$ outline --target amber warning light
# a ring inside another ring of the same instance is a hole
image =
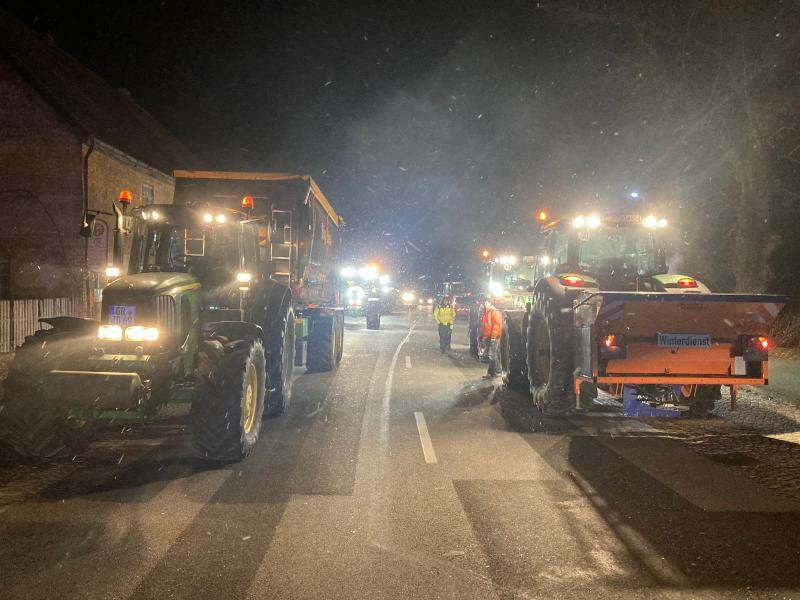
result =
[[[251,210],[254,208],[254,200],[252,196],[247,196],[243,197],[241,205],[242,209]]]
[[[536,217],[538,221],[542,222],[546,221],[548,217],[548,213],[543,210],[538,212]]]
[[[131,204],[132,200],[132,195],[130,191],[124,188],[120,193],[118,200],[119,203],[127,205]]]

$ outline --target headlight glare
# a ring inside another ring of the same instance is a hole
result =
[[[152,327],[134,326],[126,327],[125,334],[126,341],[143,342],[153,342],[159,340],[159,332],[158,328]]]
[[[116,341],[120,341],[122,338],[122,328],[118,325],[100,325],[98,329],[98,338],[102,340]]]

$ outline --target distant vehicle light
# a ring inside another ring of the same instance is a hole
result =
[[[658,228],[665,228],[668,224],[668,223],[667,219],[663,218],[659,218],[657,224]]]
[[[203,219],[205,223],[211,223],[213,220],[213,215],[209,213],[205,213],[203,216]]]
[[[409,291],[405,291],[407,292],[403,292],[401,297],[404,302],[413,302],[414,298],[415,298],[414,293],[413,293]]]
[[[574,287],[581,287],[584,283],[584,279],[578,276],[574,275],[568,275],[559,277],[563,285]]]
[[[161,216],[159,212],[155,210],[154,209],[151,213],[151,218],[155,221],[159,220]]]
[[[424,302],[422,298],[421,297],[418,301],[419,304],[423,304]]]
[[[763,336],[758,337],[753,340],[757,346],[764,350],[768,350],[771,344],[769,339]]]
[[[120,268],[115,266],[107,266],[105,270],[105,273],[106,277],[113,278],[119,277],[121,272]]]
[[[599,216],[594,213],[586,218],[586,226],[591,229],[595,229],[599,228],[601,224],[601,220]]]
[[[347,267],[343,267],[340,272],[341,276],[349,279],[355,277],[357,274],[357,270],[353,267],[349,266]]]
[[[220,224],[224,224],[226,221],[226,215],[224,214],[217,214],[215,218],[216,222]]]
[[[548,217],[548,213],[543,210],[538,212],[537,216],[537,220],[541,222],[542,222],[546,221]]]
[[[632,199],[636,199],[640,198],[640,196],[638,192],[634,191],[635,192],[630,193],[629,197]]]
[[[504,294],[504,290],[503,285],[496,281],[489,282],[489,291],[492,296],[497,297],[502,297]]]
[[[427,302],[429,305],[433,304],[434,300],[433,298],[428,298]]]
[[[647,227],[651,229],[655,229],[658,225],[658,219],[653,215],[648,215],[643,219],[642,224]]]
[[[250,273],[246,272],[240,272],[238,273],[237,274],[237,281],[240,283],[250,283],[252,280],[252,276]]]
[[[615,334],[611,334],[606,336],[604,340],[604,345],[609,348],[614,347],[618,345],[617,341],[617,337]]]
[[[384,294],[388,294],[391,290],[391,288],[389,286],[385,285],[383,287],[382,285],[381,292]]]
[[[487,249],[483,249],[485,250],[482,250],[481,254],[483,258],[489,258],[491,254],[491,252]]]
[[[150,213],[146,211],[144,211],[140,214],[142,214],[142,218],[147,221],[150,217]]]
[[[114,341],[118,341],[122,340],[122,334],[123,336],[122,328],[118,325],[100,325],[98,329],[98,338],[102,340]]]
[[[390,276],[387,274],[382,274],[378,279],[378,280],[380,284],[385,286],[386,285],[390,282]]]
[[[696,280],[689,277],[685,277],[678,279],[678,286],[682,288],[697,288],[698,284]]]
[[[158,340],[160,332],[156,327],[130,326],[125,329],[125,340],[130,341],[139,342],[144,341],[149,342],[153,342]]]
[[[550,264],[551,262],[551,258],[547,255],[542,255],[539,260],[541,265],[546,266]]]
[[[583,228],[585,225],[585,218],[580,215],[572,219],[572,225],[577,228]]]

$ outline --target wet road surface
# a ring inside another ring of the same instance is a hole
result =
[[[209,470],[192,457],[180,413],[145,425],[110,428],[86,454],[71,461],[21,461],[7,455],[0,457],[0,594],[2,598],[501,598],[800,597],[800,446],[721,418],[681,423],[622,419],[601,406],[591,415],[550,422],[530,416],[525,398],[480,378],[486,368],[468,356],[465,324],[458,322],[452,352],[441,355],[434,325],[426,312],[384,318],[381,331],[366,331],[362,319],[348,319],[343,362],[333,373],[298,376],[289,414],[268,421],[255,454],[240,464]]]

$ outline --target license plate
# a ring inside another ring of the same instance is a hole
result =
[[[111,305],[109,309],[109,324],[126,325],[134,324],[136,308],[135,306],[119,305]]]
[[[711,347],[711,336],[706,334],[685,334],[657,333],[657,343],[659,347],[678,348],[707,348]]]

